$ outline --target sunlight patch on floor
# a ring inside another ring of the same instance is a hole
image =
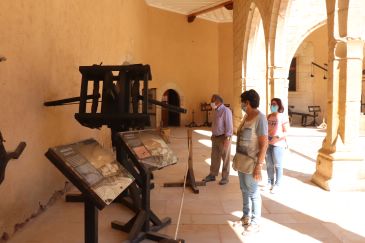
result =
[[[199,130],[195,130],[193,131],[199,134],[202,135],[209,137],[213,136],[212,135],[212,132],[209,130],[203,130],[197,129]],[[232,137],[232,142],[237,142],[237,137],[238,136],[234,135]]]
[[[230,176],[237,176],[238,178],[238,172],[232,169],[232,168],[231,166],[230,173],[229,172]]]
[[[212,145],[211,140],[205,139],[199,139],[198,142],[203,145],[209,148],[212,148]],[[230,155],[233,156],[235,155],[236,148],[236,144],[232,143],[234,144],[231,144],[231,151]]]
[[[211,140],[205,139],[199,139],[198,142],[207,147],[211,148],[212,146]]]
[[[265,223],[266,227],[268,226],[271,228],[267,231],[270,233],[271,231],[274,235],[276,233],[274,232],[282,231],[286,232],[285,235],[276,236],[279,237],[281,242],[293,242],[293,239],[295,239],[295,242],[319,242],[317,243],[323,242],[305,233],[300,232],[300,230],[291,228],[285,225],[263,217],[262,218],[263,221],[267,221]]]
[[[232,211],[231,214],[232,215],[236,217],[237,217],[238,221],[242,216],[242,211]]]
[[[212,132],[210,131],[198,129],[193,131],[195,132],[202,135],[210,137],[212,136]]]
[[[236,152],[236,145],[235,144],[231,144],[231,155],[234,156]]]

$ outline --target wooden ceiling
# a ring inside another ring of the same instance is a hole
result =
[[[154,7],[162,9],[173,12],[179,13],[187,16],[187,21],[190,22],[194,21],[195,17],[204,19],[215,22],[220,23],[232,22],[233,16],[233,10],[232,12],[233,4],[233,0],[224,0],[145,0],[148,5]]]

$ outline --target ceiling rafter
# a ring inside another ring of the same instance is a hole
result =
[[[187,16],[187,21],[190,23],[192,23],[198,15],[199,15],[218,9],[224,7],[228,10],[233,10],[233,0],[229,0],[227,1],[221,2],[221,3],[204,7],[197,10],[191,13]]]

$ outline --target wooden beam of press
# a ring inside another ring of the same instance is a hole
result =
[[[218,9],[222,7],[224,7],[228,10],[232,10],[233,8],[233,0],[228,0],[230,1],[226,1],[214,6],[205,8],[192,13],[187,16],[187,21],[190,23],[194,21],[197,15],[204,14],[204,13],[212,11]]]

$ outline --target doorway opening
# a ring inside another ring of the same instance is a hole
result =
[[[180,126],[180,114],[175,112],[168,111],[167,109],[162,109],[162,113],[161,118],[163,127],[174,126]],[[174,90],[173,89],[169,89],[163,93],[162,101],[170,105],[172,105],[180,107],[180,97],[178,93]]]

